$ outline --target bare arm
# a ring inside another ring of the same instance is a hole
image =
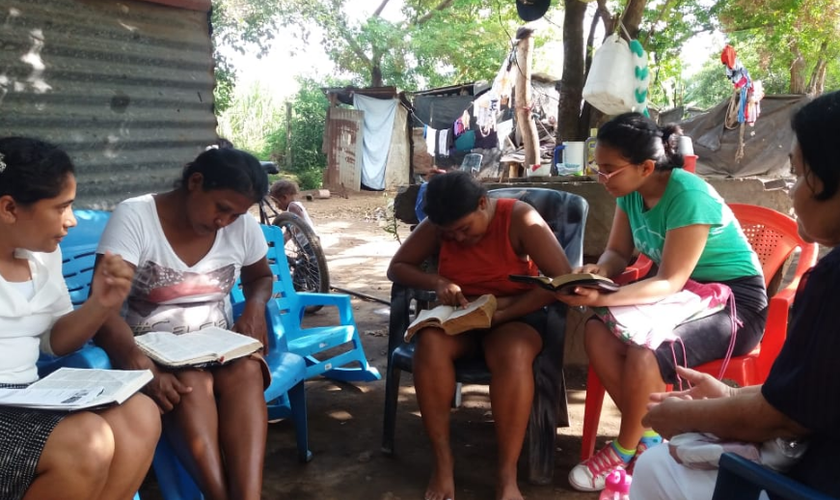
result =
[[[57,320],[51,330],[55,333],[50,336],[50,347],[55,354],[60,356],[68,354],[80,348],[86,341],[90,339],[111,314],[119,308],[130,290],[134,269],[118,256],[109,254],[105,256],[97,256],[97,262],[102,258],[102,265],[98,266],[94,273],[91,294],[89,298],[81,307]]]
[[[571,272],[571,267],[562,248],[546,222],[533,207],[523,202],[517,202],[514,206],[511,218],[510,235],[512,245],[517,254],[528,256],[534,262],[544,275],[552,277],[559,276]],[[500,309],[494,318],[495,322],[508,321],[523,316],[555,301],[554,294],[538,287],[529,291],[506,299],[500,299]]]
[[[585,272],[593,272],[600,275],[608,277],[614,277],[622,273],[629,263],[634,251],[634,244],[629,220],[625,212],[621,208],[616,207],[614,218],[608,241],[607,247],[598,260],[597,264],[594,267],[586,266]]]
[[[707,241],[710,226],[697,224],[670,230],[666,234],[660,266],[656,276],[620,288],[616,293],[600,294],[596,289],[576,288],[576,295],[558,296],[558,299],[575,306],[615,306],[651,303],[676,292],[683,288],[697,264]]]
[[[120,314],[120,310],[116,308],[109,311],[108,315],[101,324],[94,339],[95,343],[104,349],[108,355],[114,367],[120,369],[152,369],[155,364],[135,345],[133,332]],[[97,254],[94,271],[97,272],[102,264],[103,255]],[[94,281],[91,290],[91,295],[96,294],[97,285]],[[127,263],[133,272],[136,268],[133,264]]]
[[[267,345],[267,327],[265,321],[265,305],[271,298],[273,282],[273,275],[265,257],[249,266],[243,266],[241,270],[241,279],[244,295],[246,300],[244,310],[231,329],[238,332],[251,336],[261,341],[263,345]]]
[[[751,442],[761,442],[778,437],[789,438],[796,438],[808,435],[809,431],[776,409],[766,401],[760,391],[760,386],[755,386],[759,389],[739,390],[731,397],[711,399],[687,400],[676,398],[669,398],[654,407],[643,419],[643,424],[651,427],[668,439],[677,434],[688,432],[707,432],[726,440],[737,440]]]

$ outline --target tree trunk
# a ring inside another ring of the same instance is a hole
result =
[[[624,13],[621,16],[620,20],[629,33],[630,39],[635,39],[638,37],[639,29],[647,0],[628,0]],[[622,36],[626,36],[622,30]]]
[[[826,70],[827,62],[825,58],[825,54],[827,50],[828,43],[824,40],[820,48],[817,61],[811,73],[808,86],[808,95],[818,95],[822,94]]]
[[[371,82],[370,87],[383,87],[383,79],[382,72],[379,61],[372,63],[371,70]]]
[[[516,49],[517,73],[514,90],[515,94],[515,113],[518,127],[522,137],[525,156],[525,168],[530,170],[535,164],[538,168],[540,164],[540,151],[538,135],[535,122],[532,118],[531,106],[532,102],[531,81],[531,70],[532,48],[533,42],[530,31],[519,30]]]
[[[790,69],[790,82],[789,93],[794,94],[805,94],[807,90],[805,82],[805,77],[806,67],[805,60],[800,51],[797,43],[794,42],[791,46],[791,51],[794,55],[794,59],[791,64]]]
[[[564,67],[559,89],[560,96],[558,108],[558,115],[557,142],[579,140],[585,139],[580,132],[580,115],[584,77],[584,47],[583,24],[587,4],[578,0],[564,0],[565,10],[563,31],[564,49]]]

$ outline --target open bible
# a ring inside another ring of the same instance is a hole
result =
[[[0,406],[9,406],[49,410],[72,411],[103,407],[115,404],[121,404],[154,378],[150,370],[116,370],[68,368],[63,367],[25,388],[20,389],[4,388],[0,389]]]
[[[262,343],[253,338],[216,327],[210,327],[199,330],[182,334],[176,334],[169,332],[151,332],[134,337],[138,347],[152,359],[162,365],[172,367],[179,367],[201,365],[211,363],[223,364],[235,359],[250,355],[263,347]]]
[[[574,294],[575,287],[581,287],[594,288],[603,293],[607,293],[617,291],[620,286],[608,278],[596,274],[588,273],[571,273],[552,278],[544,276],[508,275],[511,281],[535,284],[544,288],[550,291],[568,294]]]
[[[404,335],[405,342],[409,342],[416,332],[425,327],[437,327],[442,329],[449,335],[456,335],[474,329],[483,329],[491,327],[492,318],[497,306],[496,298],[492,295],[487,294],[480,297],[465,307],[458,307],[446,305],[441,305],[429,310],[420,311],[417,317],[409,326]]]

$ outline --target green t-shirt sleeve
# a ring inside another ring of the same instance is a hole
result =
[[[666,222],[666,231],[699,224],[715,227],[721,226],[723,217],[721,201],[701,190],[694,189],[684,191],[672,199],[667,211]]]

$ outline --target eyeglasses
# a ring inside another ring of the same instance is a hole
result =
[[[600,169],[597,165],[593,165],[590,167],[594,172],[598,174],[599,178],[603,180],[604,183],[608,182],[611,178],[630,167],[634,165],[629,163],[609,173],[603,172]]]

